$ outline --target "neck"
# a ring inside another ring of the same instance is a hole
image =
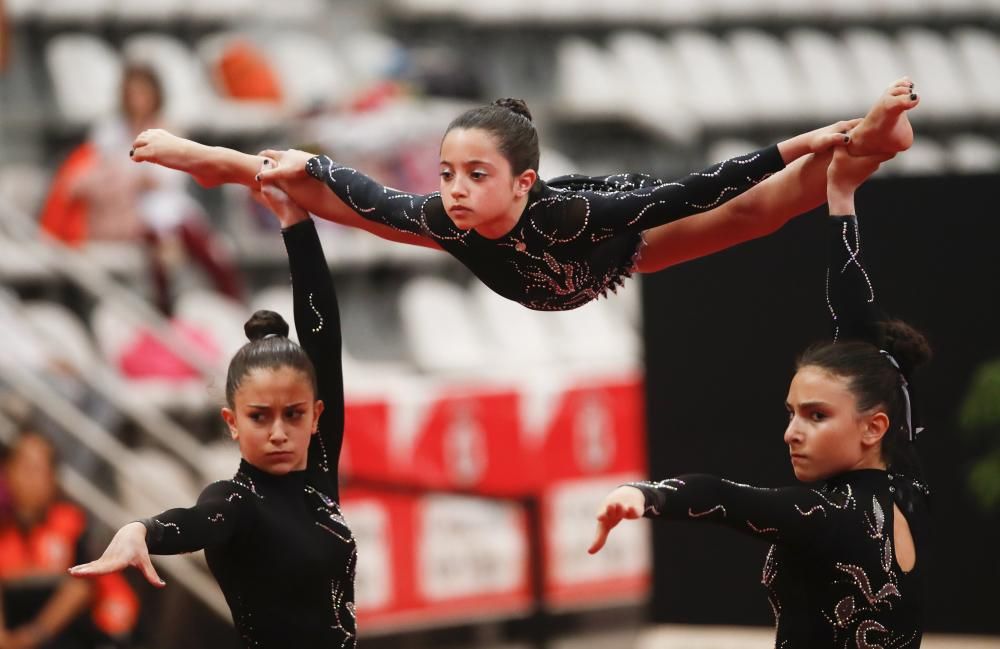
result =
[[[514,201],[506,212],[496,218],[483,223],[474,228],[477,233],[487,239],[498,239],[510,233],[516,226],[528,202],[528,194]]]
[[[876,455],[872,456],[868,456],[864,457],[849,470],[876,469],[883,470],[887,470],[887,463],[882,459],[881,455]]]

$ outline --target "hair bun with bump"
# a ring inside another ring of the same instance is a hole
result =
[[[247,337],[251,341],[260,340],[269,335],[273,334],[278,336],[287,338],[289,331],[289,326],[280,314],[269,310],[257,310],[244,325],[244,331]]]
[[[502,98],[492,102],[499,107],[505,108],[525,118],[529,121],[532,121],[532,116],[530,111],[527,106],[526,102],[521,99],[513,98]]]
[[[879,331],[882,342],[882,348],[896,359],[905,375],[910,376],[913,371],[930,360],[932,356],[932,350],[925,336],[913,327],[900,320],[891,320],[879,323]]]

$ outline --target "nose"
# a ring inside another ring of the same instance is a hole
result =
[[[270,430],[269,441],[276,446],[280,446],[287,442],[288,438],[281,421],[276,421]]]
[[[797,417],[792,416],[789,420],[788,424],[784,433],[783,439],[786,445],[792,446],[793,444],[797,444],[801,442],[802,438],[801,434],[797,427]]]
[[[467,195],[465,184],[461,180],[456,178],[451,184],[450,191],[450,195],[455,198],[463,197]]]

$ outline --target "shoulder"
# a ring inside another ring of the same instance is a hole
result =
[[[554,190],[561,191],[580,191],[606,193],[631,191],[647,187],[660,186],[664,181],[649,175],[640,173],[620,173],[603,176],[589,176],[578,174],[573,174],[555,177],[543,184]]]
[[[213,502],[238,503],[254,497],[258,497],[252,485],[240,480],[239,474],[232,479],[216,481],[206,486],[202,491],[198,499],[198,504]]]

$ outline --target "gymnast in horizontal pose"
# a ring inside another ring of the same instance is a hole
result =
[[[762,577],[777,623],[776,649],[913,649],[920,646],[924,616],[924,578],[928,574],[927,539],[929,527],[927,496],[913,442],[920,429],[913,420],[910,385],[913,370],[931,355],[925,338],[903,322],[886,320],[874,306],[874,291],[862,263],[860,236],[852,198],[856,184],[837,172],[847,153],[838,149],[830,167],[827,301],[834,320],[834,342],[813,346],[800,355],[785,403],[790,417],[784,435],[796,479],[811,484],[771,490],[701,474],[682,475],[657,482],[635,482],[612,491],[598,510],[596,536],[589,552],[601,550],[611,530],[623,520],[646,517],[720,524],[771,542]]]
[[[616,287],[633,272],[652,272],[770,233],[795,216],[823,203],[826,171],[833,147],[845,147],[857,157],[849,168],[863,180],[885,160],[910,146],[913,135],[906,113],[919,102],[907,78],[895,82],[878,100],[865,118],[841,122],[717,164],[670,183],[644,174],[624,173],[604,177],[564,176],[545,182],[538,177],[539,144],[528,107],[520,100],[503,100],[465,112],[450,123],[440,147],[440,189],[424,196],[390,189],[350,167],[341,166],[327,156],[298,151],[263,151],[258,157],[184,140],[161,130],[144,131],[134,142],[132,158],[186,171],[204,186],[235,182],[253,188],[262,179],[276,184],[298,205],[319,217],[364,229],[391,240],[443,249],[457,258],[493,291],[534,310],[573,310]]]

